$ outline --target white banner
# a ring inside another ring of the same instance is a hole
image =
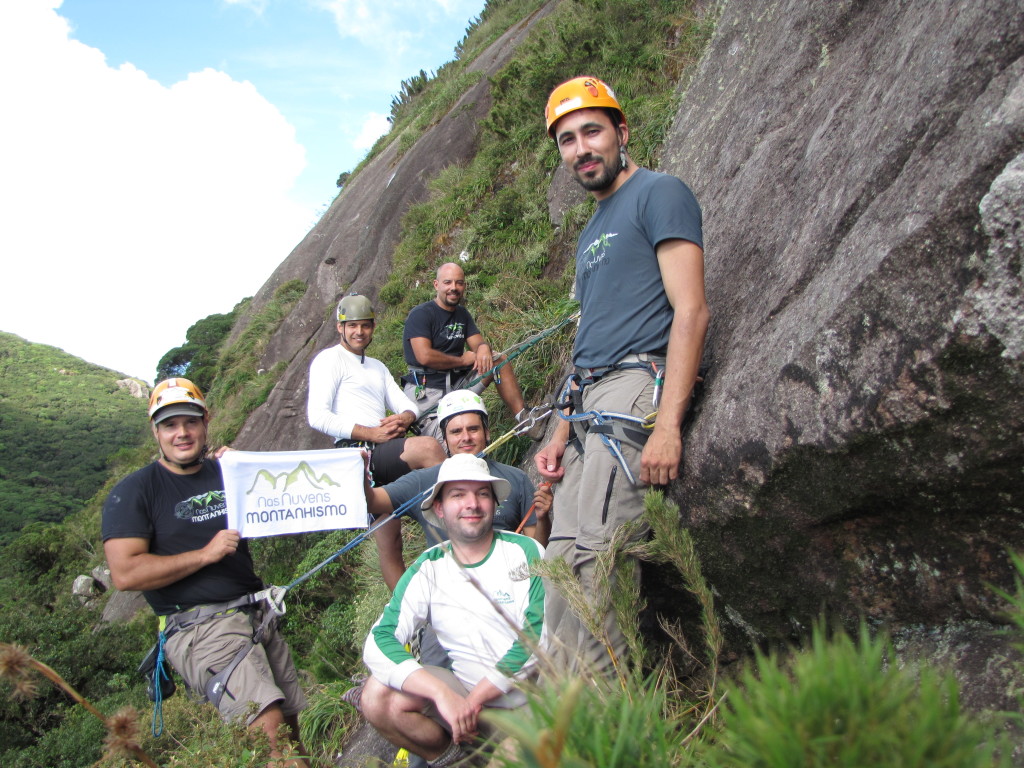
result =
[[[220,459],[225,486],[228,527],[239,531],[243,538],[248,538],[346,528],[367,528],[367,511],[363,488],[364,464],[360,449],[354,448],[327,450],[263,452],[226,451]]]

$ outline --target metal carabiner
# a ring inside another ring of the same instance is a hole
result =
[[[576,383],[575,390],[583,390],[583,380],[577,373],[573,372],[566,376],[558,390],[558,396],[552,407],[561,413],[564,409],[572,409],[576,406],[571,393],[572,389],[571,384]]]

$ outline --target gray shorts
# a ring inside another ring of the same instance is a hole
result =
[[[446,684],[453,691],[463,697],[469,695],[467,690],[450,669],[424,664],[423,669]],[[443,728],[450,732],[452,728],[441,715],[433,702],[429,700],[424,707],[422,713],[436,722]]]
[[[294,715],[306,707],[306,698],[300,686],[289,648],[275,627],[271,626],[265,633],[262,643],[253,647],[231,674],[219,707],[220,714],[226,722],[245,716],[247,726],[270,705],[279,703],[284,716]],[[253,622],[259,622],[261,613],[237,611],[227,616],[218,617],[176,633],[165,644],[165,655],[191,691],[201,696],[209,679],[229,664],[239,649],[252,644]],[[255,711],[249,712],[252,702],[256,704]]]
[[[406,395],[416,403],[418,410],[422,413],[436,406],[445,394],[460,387],[454,386],[450,389],[427,387],[423,388],[420,392],[420,398],[416,397],[416,386],[412,384],[405,384],[403,390]],[[435,438],[445,448],[445,442],[438,423],[436,408],[429,414],[418,419],[419,434]],[[485,379],[470,387],[465,387],[480,395],[488,385]]]

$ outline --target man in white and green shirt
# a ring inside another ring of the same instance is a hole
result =
[[[422,505],[429,516],[432,512],[446,529],[450,539],[425,551],[402,576],[386,609],[371,631],[364,645],[364,660],[372,674],[361,695],[360,707],[366,719],[394,744],[422,757],[432,766],[450,766],[465,755],[460,745],[470,741],[479,733],[478,715],[483,707],[514,708],[525,703],[525,695],[515,685],[530,676],[537,662],[537,652],[545,646],[543,580],[530,574],[530,563],[543,558],[543,547],[530,537],[493,529],[494,510],[510,492],[509,481],[490,475],[485,460],[462,453],[443,462],[431,496]],[[428,620],[451,659],[452,669],[421,665],[404,646]]]

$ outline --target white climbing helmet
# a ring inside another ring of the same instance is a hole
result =
[[[453,390],[444,396],[439,402],[437,408],[437,419],[443,435],[448,420],[457,415],[469,412],[476,412],[480,414],[485,426],[487,425],[488,412],[483,400],[479,394],[467,389]]]

